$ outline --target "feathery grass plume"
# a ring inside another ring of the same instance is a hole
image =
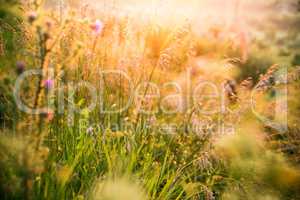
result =
[[[147,28],[150,30],[147,30],[145,38],[145,47],[149,54],[149,57],[158,59],[161,54],[162,51],[169,45],[171,41],[172,31],[168,30],[167,28],[156,25],[153,25]]]

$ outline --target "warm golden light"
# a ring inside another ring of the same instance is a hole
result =
[[[159,24],[179,24],[188,21],[195,26],[200,26],[203,28],[213,25],[229,26],[233,24],[243,24],[244,28],[247,24],[251,29],[255,25],[265,23],[272,18],[276,18],[280,12],[280,14],[288,13],[291,8],[281,6],[280,2],[276,7],[269,6],[274,4],[275,0],[268,0],[264,1],[256,0],[90,0],[86,1],[74,0],[70,0],[65,4],[73,5],[81,7],[86,6],[94,10],[96,15],[100,15],[129,16],[138,20],[145,21],[150,21]]]
[[[218,200],[235,200],[248,199],[259,200],[300,199],[300,91],[300,0],[4,0],[0,1],[0,199],[51,200],[161,200],[188,200],[195,199]]]

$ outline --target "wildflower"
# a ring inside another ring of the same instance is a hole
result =
[[[48,79],[44,81],[44,87],[48,90],[52,89],[54,84],[54,81],[52,79]]]
[[[33,11],[28,14],[28,19],[29,23],[33,23],[37,18],[37,13]]]
[[[102,22],[100,20],[96,20],[91,26],[91,28],[97,35],[101,34],[102,31],[104,26]]]
[[[48,122],[52,121],[54,117],[54,113],[52,112],[48,112],[47,115],[47,120]]]
[[[54,111],[50,109],[46,109],[40,114],[41,118],[42,118],[49,122],[53,120],[54,116]]]
[[[93,135],[93,131],[94,131],[93,127],[88,127],[90,128],[87,128],[86,132],[88,133],[86,134]]]
[[[23,73],[25,69],[26,65],[25,62],[21,61],[18,61],[16,64],[16,71],[18,75],[19,73],[19,75]]]

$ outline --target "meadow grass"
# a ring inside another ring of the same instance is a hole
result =
[[[2,35],[13,53],[2,56],[1,81],[0,87],[1,123],[6,125],[1,131],[0,150],[0,198],[5,199],[79,199],[126,200],[158,199],[167,200],[198,199],[208,200],[219,199],[298,199],[300,183],[299,160],[298,111],[299,67],[288,67],[288,90],[293,94],[288,96],[289,106],[293,108],[287,122],[288,129],[283,133],[257,119],[251,108],[252,88],[260,88],[256,97],[257,110],[271,119],[275,118],[276,99],[273,91],[284,88],[287,83],[272,81],[280,66],[274,64],[283,60],[275,56],[266,56],[257,43],[247,45],[242,30],[215,25],[211,26],[204,34],[199,35],[190,21],[178,24],[158,24],[151,21],[140,21],[129,16],[109,15],[91,15],[92,9],[72,9],[62,17],[57,12],[44,8],[36,2],[21,5],[24,12],[15,13],[19,18],[16,31],[17,42],[11,39],[12,32],[5,29]],[[16,81],[29,70],[40,70],[40,76],[26,77],[17,93],[30,108],[50,107],[39,114],[30,114],[22,112],[13,94]],[[133,100],[124,111],[107,113],[103,111],[115,111],[126,106],[132,96]],[[155,111],[145,115],[140,110]],[[93,109],[86,108],[94,103]]]

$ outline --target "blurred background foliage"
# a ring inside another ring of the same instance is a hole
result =
[[[13,111],[15,106],[12,94],[12,85],[14,80],[12,76],[7,76],[7,74],[14,73],[15,69],[15,64],[17,60],[17,54],[19,54],[25,44],[24,39],[25,34],[22,28],[22,16],[24,13],[22,12],[21,5],[19,1],[9,0],[1,0],[0,3],[0,92],[0,122],[1,126],[5,126],[12,127],[13,122],[13,118],[17,118],[16,112]]]

